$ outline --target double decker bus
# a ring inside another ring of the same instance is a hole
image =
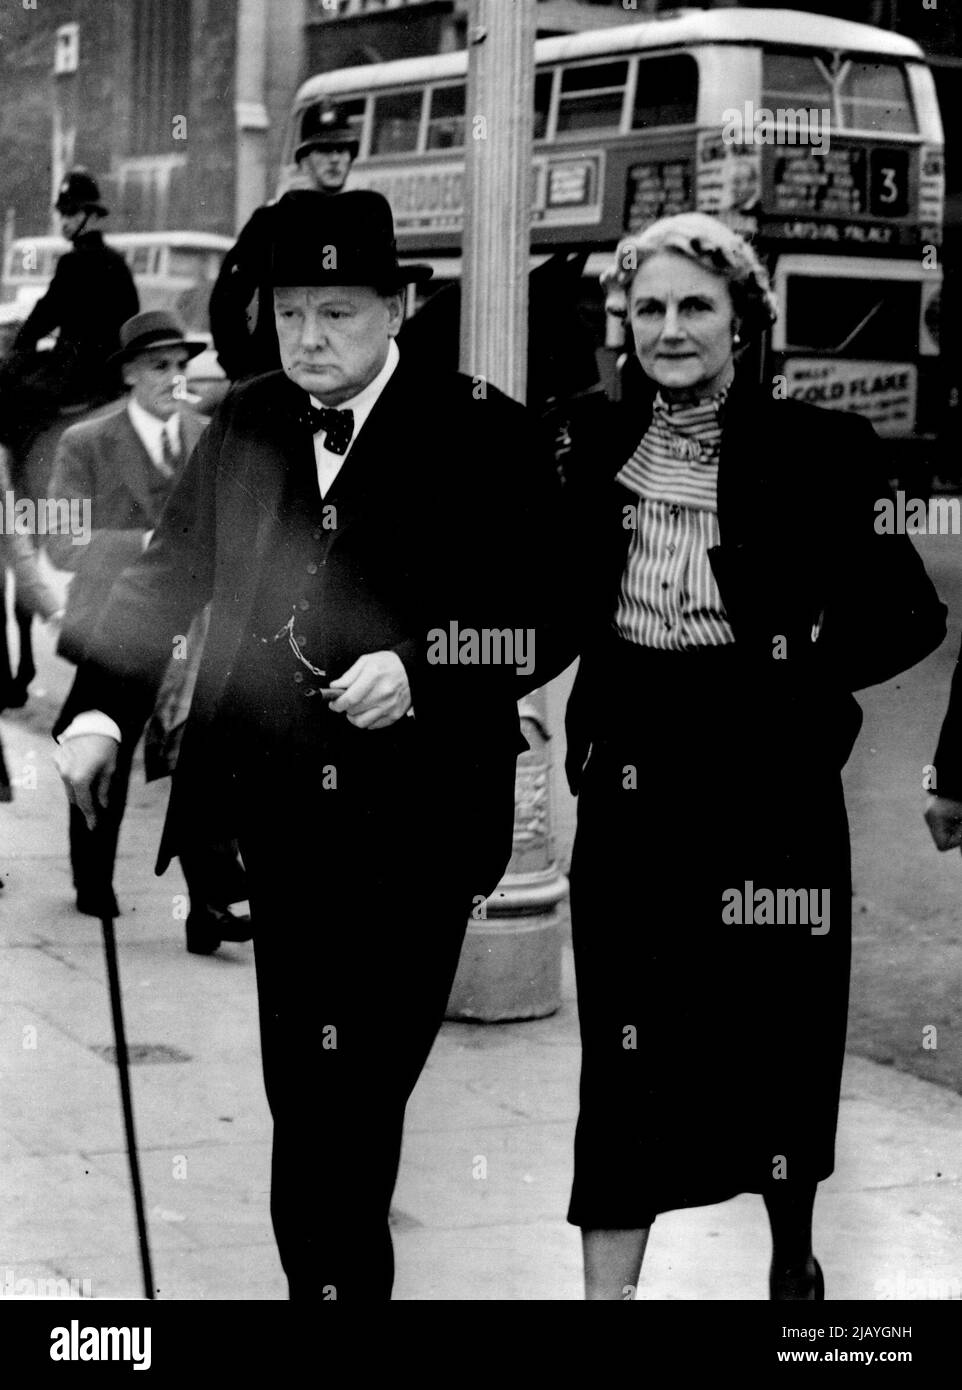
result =
[[[588,251],[585,285],[601,341],[606,326],[596,276],[620,237],[668,214],[695,209],[716,215],[750,238],[769,267],[780,307],[779,321],[758,354],[757,371],[795,398],[867,414],[881,434],[908,442],[933,438],[941,408],[938,324],[944,191],[943,136],[933,78],[920,47],[905,37],[858,23],[794,11],[724,9],[663,17],[536,42],[531,242],[533,262],[560,251]],[[401,255],[433,262],[439,280],[459,275],[465,141],[483,133],[483,119],[465,110],[467,55],[463,51],[323,73],[305,82],[296,95],[279,188],[294,174],[293,154],[310,107],[324,98],[343,104],[361,145],[349,186],[378,189],[392,202]]]

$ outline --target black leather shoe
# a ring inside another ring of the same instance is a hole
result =
[[[241,943],[252,939],[251,919],[248,915],[236,916],[224,908],[208,905],[200,909],[191,911],[186,922],[187,949],[189,953],[208,955],[216,951],[222,942]]]
[[[121,915],[115,895],[111,892],[108,898],[86,891],[78,891],[76,901],[76,908],[78,912],[102,919],[107,916],[112,919]]]
[[[204,917],[198,918],[196,914],[192,914],[187,918],[186,929],[186,948],[189,953],[203,955],[213,954],[219,947],[221,943],[221,939],[215,928],[207,926]]]

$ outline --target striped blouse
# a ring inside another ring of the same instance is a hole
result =
[[[618,481],[638,495],[638,501],[624,525],[634,529],[615,616],[615,627],[621,638],[645,646],[667,650],[731,644],[734,640],[708,558],[708,549],[719,542],[717,515],[717,474],[721,435],[719,413],[727,394],[727,387],[710,400],[692,405],[673,405],[656,396],[651,425],[632,456],[618,474]]]

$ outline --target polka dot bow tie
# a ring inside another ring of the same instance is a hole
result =
[[[314,434],[321,430],[325,431],[324,447],[334,454],[341,455],[345,454],[353,436],[354,428],[354,416],[352,411],[327,407],[317,408],[308,404],[307,419],[310,430]]]

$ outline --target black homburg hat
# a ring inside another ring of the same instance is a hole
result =
[[[345,285],[370,287],[390,293],[409,283],[421,283],[432,277],[432,267],[422,264],[401,265],[398,261],[391,208],[384,196],[372,190],[352,190],[331,197],[318,191],[294,190],[285,194],[273,208],[271,271],[271,283],[276,287]]]

